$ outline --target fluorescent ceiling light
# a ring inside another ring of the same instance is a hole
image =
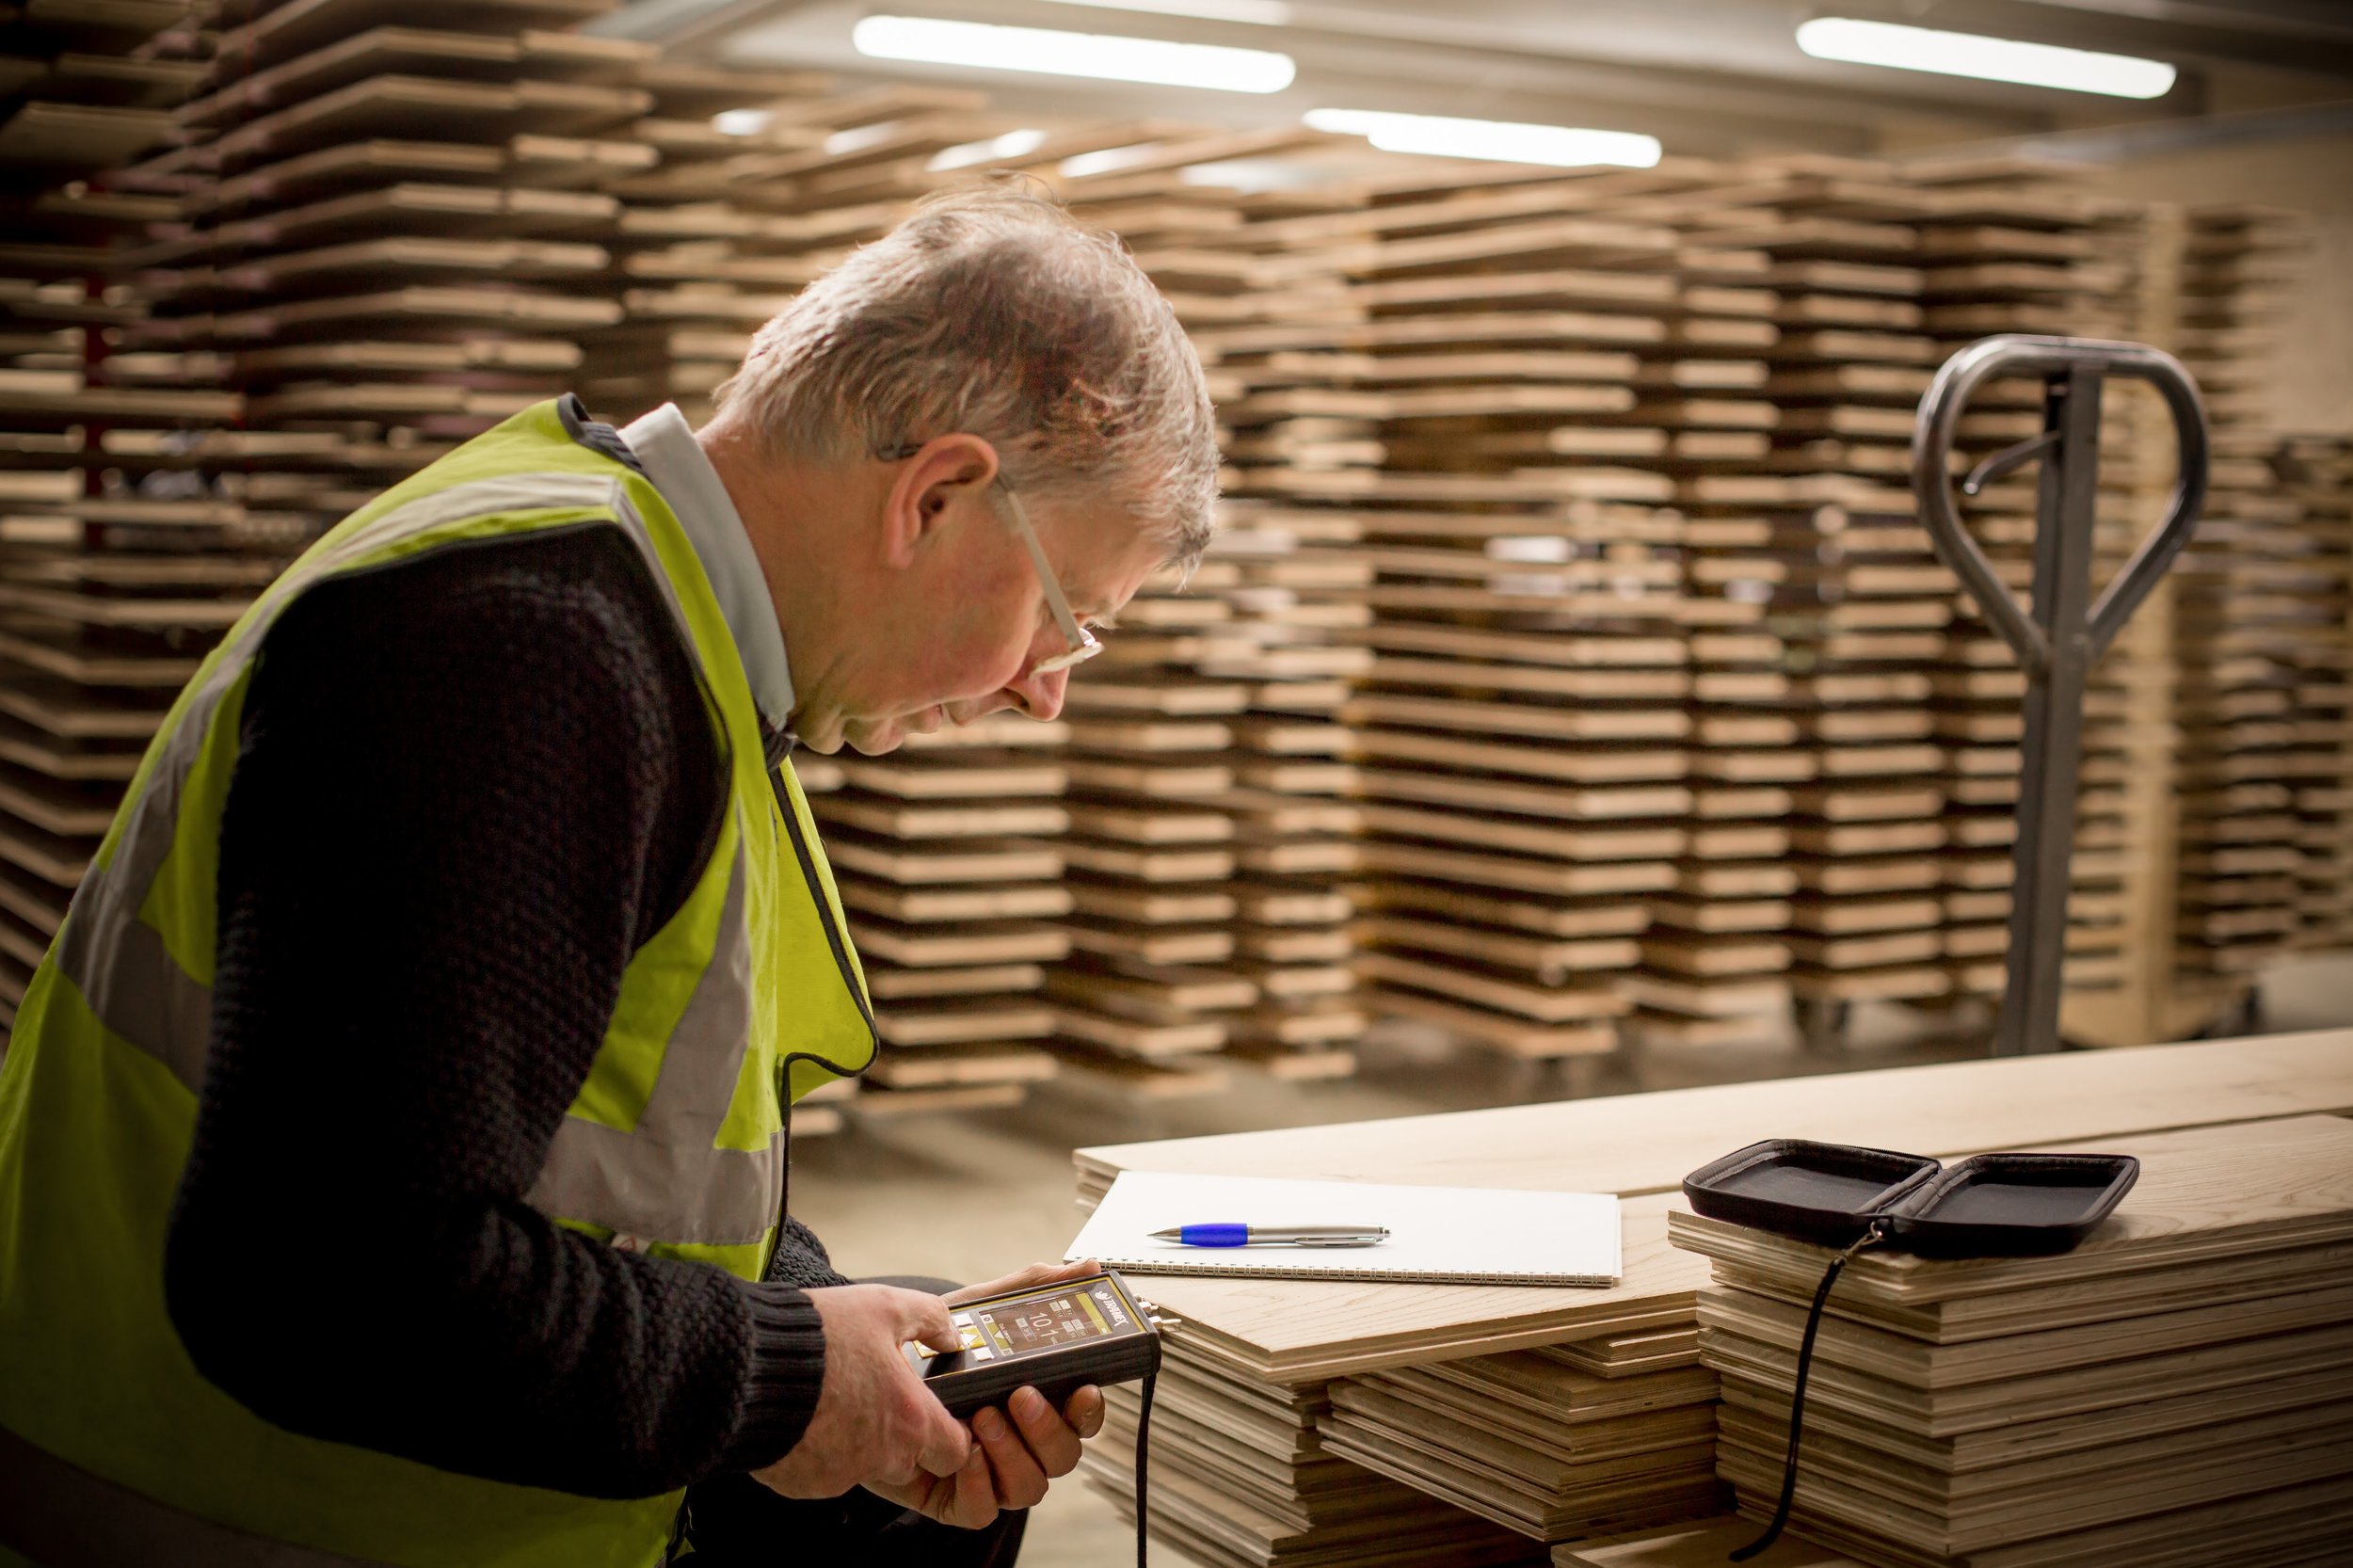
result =
[[[1797,27],[1796,40],[1801,50],[1814,57],[2146,100],[2163,96],[2175,84],[2175,67],[2156,60],[1892,24],[1835,17],[1812,19]]]
[[[1662,149],[1656,137],[1622,132],[1353,109],[1326,108],[1308,111],[1303,120],[1314,129],[1366,136],[1375,147],[1387,151],[1563,167],[1611,166],[1648,168],[1657,164]]]
[[[1278,92],[1292,82],[1296,66],[1288,55],[1266,51],[922,18],[878,15],[862,18],[852,30],[855,48],[867,56],[951,66],[1053,74],[1257,93]]]
[[[1292,7],[1284,0],[1056,0],[1062,4],[1278,27],[1289,24],[1293,16]]]
[[[1043,145],[1048,135],[1043,129],[1016,129],[993,137],[944,149],[931,159],[926,167],[929,171],[943,171],[1000,159],[1017,158]]]

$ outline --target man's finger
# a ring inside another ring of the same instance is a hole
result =
[[[943,1479],[956,1475],[972,1458],[974,1446],[964,1425],[947,1413],[927,1389],[917,1395],[922,1405],[930,1407],[924,1416],[918,1464],[922,1471]]]
[[[989,1463],[981,1449],[976,1448],[968,1462],[957,1474],[952,1484],[949,1522],[960,1528],[978,1530],[994,1522],[1000,1510]]]
[[[1025,1387],[1016,1391],[1008,1407],[1031,1453],[1048,1477],[1060,1478],[1077,1467],[1080,1452],[1080,1437],[1036,1389]]]
[[[994,1493],[997,1502],[1004,1508],[1024,1509],[1035,1506],[1046,1495],[1048,1480],[1022,1436],[996,1409],[986,1408],[976,1414],[972,1425],[994,1479]]]
[[[1064,1263],[1042,1262],[1031,1265],[1014,1273],[984,1284],[966,1287],[947,1294],[943,1299],[953,1305],[988,1297],[1102,1272],[1101,1265],[1094,1259]]]
[[[1102,1431],[1107,1414],[1107,1404],[1100,1388],[1090,1385],[1075,1391],[1064,1407],[1063,1415],[1065,1421],[1082,1440],[1095,1438]]]

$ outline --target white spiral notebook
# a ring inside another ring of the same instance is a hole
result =
[[[1122,1173],[1065,1254],[1066,1260],[1093,1258],[1118,1269],[1143,1272],[1464,1284],[1609,1286],[1623,1274],[1619,1201],[1609,1194],[1410,1186],[1140,1172]],[[1340,1249],[1286,1247],[1200,1248],[1152,1240],[1152,1231],[1189,1224],[1237,1223],[1261,1226],[1314,1224],[1385,1226],[1389,1239],[1370,1247]]]

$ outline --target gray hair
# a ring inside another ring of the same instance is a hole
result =
[[[995,445],[1006,481],[1029,499],[1078,498],[1120,508],[1165,543],[1169,561],[1190,569],[1212,533],[1218,462],[1212,409],[1201,363],[1169,306],[1114,235],[1084,227],[1042,188],[1001,184],[936,194],[881,239],[860,248],[802,292],[756,334],[741,370],[713,392],[716,408],[747,416],[776,450],[828,461],[877,456],[952,433],[976,434]]]

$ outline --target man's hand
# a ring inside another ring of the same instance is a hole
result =
[[[784,1457],[754,1477],[784,1496],[802,1498],[832,1497],[863,1483],[877,1491],[920,1483],[927,1493],[952,1478],[962,1491],[964,1472],[986,1464],[963,1426],[948,1414],[905,1359],[902,1345],[916,1338],[944,1352],[959,1346],[945,1301],[938,1297],[886,1286],[856,1285],[811,1289],[807,1293],[822,1320],[826,1355],[819,1401],[801,1438]]]
[[[904,1485],[867,1483],[869,1490],[940,1522],[975,1529],[991,1524],[1000,1509],[1029,1509],[1044,1498],[1049,1480],[1068,1474],[1078,1464],[1082,1440],[1099,1433],[1107,1411],[1100,1390],[1090,1386],[1075,1391],[1059,1413],[1032,1387],[1016,1390],[1004,1413],[988,1407],[974,1414],[970,1428],[979,1440],[973,1454],[954,1476],[921,1475]],[[1089,1261],[1066,1264],[1037,1264],[995,1281],[960,1289],[944,1298],[950,1305],[1101,1273],[1100,1264]]]

